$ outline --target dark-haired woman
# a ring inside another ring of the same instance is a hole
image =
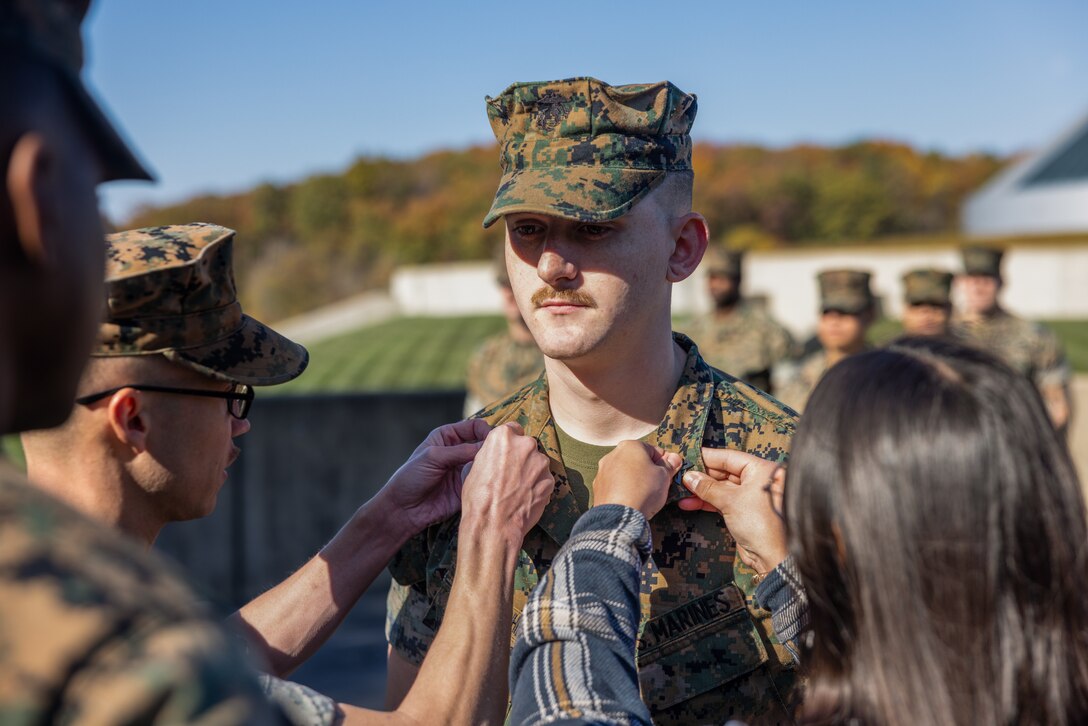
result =
[[[1067,451],[1048,422],[1044,405],[1029,382],[988,355],[946,341],[910,339],[847,359],[829,371],[814,391],[794,442],[787,477],[772,464],[737,452],[704,450],[707,475],[689,473],[685,481],[697,496],[681,504],[686,509],[711,508],[722,512],[744,560],[766,576],[756,594],[761,603],[772,608],[779,636],[795,644],[809,682],[797,719],[803,723],[909,724],[1088,724],[1088,529],[1082,492]],[[594,568],[588,589],[565,609],[549,601],[547,577],[531,601],[512,661],[513,723],[648,723],[634,680],[633,643],[639,608],[622,596],[638,573],[639,539],[623,536],[639,524],[634,512],[610,556],[582,561],[577,540],[570,540],[551,571],[568,576]],[[607,617],[585,618],[578,603],[593,602],[598,588],[608,606]],[[662,478],[652,460],[631,490],[648,490]],[[594,698],[602,674],[607,674],[607,697]],[[541,630],[540,613],[561,614]]]

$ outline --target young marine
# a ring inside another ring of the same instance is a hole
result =
[[[820,272],[817,277],[820,291],[820,316],[818,320],[816,336],[821,347],[798,360],[776,371],[775,390],[782,401],[799,411],[803,408],[811,392],[826,371],[842,359],[867,349],[866,334],[875,317],[875,301],[870,288],[870,272],[858,270],[843,269]]]
[[[964,307],[960,315],[953,321],[952,331],[963,340],[986,350],[1032,380],[1042,396],[1055,429],[1062,432],[1067,429],[1072,412],[1069,388],[1071,371],[1060,341],[1051,329],[1041,324],[1023,319],[1007,311],[1000,303],[1000,294],[1004,284],[1002,265],[1004,251],[994,247],[976,245],[962,249],[964,272],[957,282],[963,294]]]
[[[495,280],[499,290],[506,327],[504,331],[489,338],[474,352],[468,363],[466,377],[466,399],[463,414],[467,417],[478,412],[486,404],[506,396],[539,376],[543,370],[543,357],[523,319],[514,297],[506,267],[504,247],[498,247],[493,258]]]
[[[693,321],[684,331],[697,343],[703,356],[709,364],[766,392],[772,393],[772,371],[779,363],[796,355],[794,342],[790,333],[761,306],[741,295],[744,253],[710,245],[700,266],[706,270],[709,293],[715,309]]]
[[[691,126],[696,114],[696,98],[668,82],[613,87],[591,77],[514,85],[486,103],[489,119],[500,144],[503,175],[484,226],[502,221],[506,228],[506,263],[517,305],[545,357],[545,375],[481,412],[488,423],[519,422],[549,457],[555,492],[541,519],[522,542],[510,631],[512,637],[528,595],[595,496],[599,460],[621,441],[636,439],[681,456],[687,465],[702,470],[702,446],[735,448],[775,459],[785,457],[796,423],[796,414],[762,392],[707,365],[690,339],[671,332],[671,286],[693,274],[707,246],[705,218],[691,209]],[[676,485],[665,508],[651,521],[653,550],[642,575],[642,620],[637,659],[643,695],[658,724],[721,723],[733,718],[753,723],[787,722],[796,677],[789,654],[775,639],[767,612],[753,605],[752,594],[760,574],[743,564],[718,515],[683,511],[675,503],[687,493]],[[388,705],[395,705],[412,680],[445,614],[459,542],[456,517],[413,539],[390,564],[395,580],[389,596],[387,631],[390,647]]]
[[[952,273],[942,270],[925,268],[911,270],[904,274],[902,279],[904,287],[903,333],[907,335],[930,336],[949,336],[952,310],[951,288],[953,280]]]
[[[37,485],[91,517],[150,547],[165,524],[211,515],[229,467],[239,454],[237,439],[249,431],[253,387],[281,384],[301,374],[309,359],[305,349],[243,312],[237,297],[232,266],[235,231],[214,224],[194,223],[127,231],[107,236],[106,314],[80,385],[74,411],[61,427],[23,434],[28,470]],[[446,646],[432,651],[430,670],[396,714],[380,714],[333,701],[300,685],[268,677],[261,679],[267,694],[296,724],[369,723],[382,719],[412,723],[423,713],[458,722],[498,721],[506,699],[491,697],[484,684],[505,675],[504,625],[513,587],[494,584],[503,573],[501,558],[517,556],[515,546],[538,517],[552,489],[546,457],[513,426],[493,429],[477,419],[436,428],[372,499],[360,505],[322,550],[281,582],[254,598],[230,618],[248,638],[250,650],[273,676],[287,677],[323,644],[407,538],[461,509],[463,532],[476,546],[462,549],[462,568],[453,592],[487,581],[490,598],[451,608]],[[457,686],[441,676],[453,663],[464,672]],[[472,642],[461,637],[467,620],[478,633]],[[473,467],[462,482],[458,473],[471,460]]]

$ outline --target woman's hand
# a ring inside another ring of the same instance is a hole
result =
[[[740,558],[758,573],[765,573],[775,568],[788,554],[784,520],[781,515],[785,476],[785,469],[775,463],[747,453],[732,450],[704,448],[702,453],[707,473],[689,471],[684,475],[683,483],[695,496],[680,501],[677,506],[688,511],[706,510],[719,512],[736,541]]]

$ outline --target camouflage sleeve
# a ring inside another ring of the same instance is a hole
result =
[[[60,723],[143,724],[203,724],[209,726],[258,723],[285,723],[281,714],[264,699],[255,677],[218,627],[209,622],[193,620],[157,626],[133,625],[105,641],[86,659],[65,689],[52,719]]]
[[[1060,342],[1056,334],[1048,328],[1039,325],[1037,333],[1037,344],[1033,357],[1034,383],[1040,388],[1064,386],[1069,383],[1071,376],[1071,371]]]
[[[387,598],[386,637],[390,646],[411,663],[419,666],[436,635],[438,627],[431,617],[433,609],[427,596],[427,566],[430,550],[428,542],[429,530],[425,530],[410,539],[394,556],[388,568],[393,578]]]
[[[428,650],[437,635],[437,627],[431,624],[429,618],[432,608],[425,594],[412,585],[404,585],[394,580],[391,584],[387,599],[386,638],[391,648],[411,663],[417,666],[421,665]]]

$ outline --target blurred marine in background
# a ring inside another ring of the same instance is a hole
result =
[[[989,352],[1032,380],[1043,398],[1052,422],[1057,430],[1066,431],[1071,415],[1071,399],[1069,391],[1071,372],[1062,347],[1054,332],[1042,324],[1025,320],[1010,313],[1001,306],[999,298],[1004,282],[1001,270],[1003,249],[978,245],[963,248],[964,271],[958,282],[963,295],[963,311],[954,322],[953,330],[960,338]]]
[[[952,311],[951,291],[953,276],[949,271],[928,268],[911,270],[904,274],[903,281],[905,296],[902,321],[904,334],[918,336],[949,336]]]
[[[796,355],[794,342],[789,332],[769,314],[765,307],[743,297],[741,293],[743,278],[743,252],[727,250],[717,246],[709,246],[701,264],[707,273],[708,289],[714,308],[711,312],[694,320],[684,331],[694,340],[703,356],[709,364],[762,390],[772,394],[772,370],[780,362]]]
[[[866,334],[875,317],[875,301],[870,288],[870,272],[859,270],[844,269],[824,271],[818,274],[821,314],[817,324],[817,338],[821,347],[788,366],[781,366],[781,376],[775,383],[777,394],[782,401],[796,410],[802,410],[813,388],[827,370],[841,360],[867,349]]]
[[[536,344],[523,318],[514,298],[506,268],[504,247],[500,245],[496,250],[493,259],[496,282],[500,292],[507,330],[486,340],[470,359],[467,366],[466,385],[467,394],[464,410],[466,418],[477,412],[485,405],[500,400],[540,375],[544,368],[543,356]]]

